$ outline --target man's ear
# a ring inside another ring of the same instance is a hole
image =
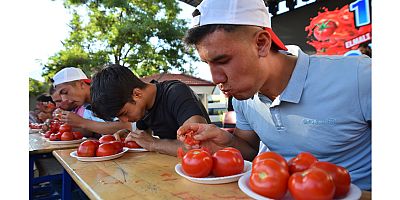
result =
[[[143,92],[142,90],[138,88],[134,88],[132,94],[132,98],[135,102],[136,101],[142,98],[143,96]]]
[[[261,31],[256,34],[256,43],[258,51],[259,57],[265,57],[267,56],[269,52],[271,47],[272,41],[270,33],[264,30],[265,31]]]

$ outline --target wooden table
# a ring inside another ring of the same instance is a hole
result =
[[[210,185],[194,183],[180,176],[175,172],[174,167],[178,163],[178,159],[174,157],[152,152],[143,152],[139,153],[127,152],[121,157],[113,160],[98,162],[82,162],[70,156],[70,152],[75,151],[70,149],[68,150],[58,150],[53,152],[54,156],[62,165],[66,171],[90,199],[190,199],[194,200],[205,199],[251,199],[239,189],[237,182],[215,185]],[[370,199],[372,195],[368,192],[363,192],[362,199]]]
[[[30,155],[33,154],[39,154],[50,153],[54,150],[69,149],[78,147],[80,143],[75,144],[59,145],[60,144],[57,145],[51,144],[48,142],[46,140],[40,133],[35,133],[33,134],[29,134],[29,151]]]
[[[33,193],[33,185],[39,183],[45,182],[62,178],[62,174],[51,175],[34,178],[34,163],[36,159],[53,157],[52,155],[52,151],[56,150],[65,149],[77,148],[79,145],[79,143],[75,144],[61,145],[54,145],[47,142],[45,138],[39,133],[38,133],[29,134],[29,187],[30,197],[32,197]]]
[[[52,153],[63,166],[71,177],[90,199],[251,199],[240,190],[236,182],[225,184],[213,185],[209,185],[194,183],[178,175],[175,171],[174,167],[178,163],[178,159],[174,157],[152,152],[140,152],[142,153],[128,152],[121,157],[113,160],[98,162],[82,162],[68,155],[74,150],[57,150]]]

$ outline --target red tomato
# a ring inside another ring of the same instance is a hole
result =
[[[200,144],[200,141],[194,139],[193,137],[195,134],[193,130],[189,130],[183,135],[185,136],[184,143],[189,145],[192,146],[196,144]]]
[[[182,169],[185,174],[192,177],[200,178],[207,177],[210,173],[212,169],[213,165],[213,161],[212,157],[207,151],[200,149],[193,149],[189,151],[183,156],[182,163]]]
[[[117,150],[117,154],[118,153],[123,151],[124,144],[122,142],[118,141],[113,141],[109,142],[109,143],[113,144],[115,148]]]
[[[49,130],[49,131],[46,132],[44,136],[46,137],[44,138],[49,138],[52,133],[53,132]]]
[[[127,141],[129,142],[125,142],[124,145],[129,148],[141,148],[140,144],[139,146],[135,141]]]
[[[335,31],[337,27],[336,23],[334,21],[330,20],[324,20],[317,24],[316,25],[313,31],[314,36],[317,40],[322,41],[329,39],[330,37]]]
[[[116,141],[116,138],[112,135],[104,135],[100,137],[99,141],[101,144],[113,141]]]
[[[213,175],[218,176],[216,177],[228,176],[238,174],[242,172],[244,167],[244,161],[242,156],[239,150],[236,149],[231,147],[228,147],[223,149],[219,150],[213,154],[212,159],[213,157],[213,167],[212,171]]]
[[[314,163],[318,161],[318,159],[314,157],[311,153],[305,152],[301,152],[295,157],[289,160],[288,165],[290,174],[292,174],[296,172],[301,172],[307,169]]]
[[[49,137],[49,140],[52,141],[58,141],[62,139],[58,137],[57,134],[53,133],[51,133]]]
[[[72,131],[72,127],[70,125],[66,124],[62,124],[61,126],[60,124],[59,131],[59,132],[63,133],[64,132],[71,132]]]
[[[60,124],[56,122],[52,122],[50,125],[50,130],[54,133],[58,132],[59,130]]]
[[[287,162],[284,157],[279,154],[275,152],[269,151],[270,152],[265,152],[261,153],[255,157],[252,163],[252,168],[259,162],[266,159],[271,159],[275,160],[282,165],[285,169],[285,170],[289,171],[289,168]]]
[[[97,149],[99,145],[98,141],[91,140],[87,140],[83,142],[79,145],[77,152],[77,155],[81,157],[94,157],[96,154]]]
[[[351,182],[351,178],[349,172],[343,167],[334,164],[329,162],[316,162],[309,168],[318,168],[323,170],[329,174],[332,178],[335,184],[336,189],[335,192],[334,198],[341,198],[345,197],[350,189]]]
[[[100,144],[96,152],[96,156],[100,157],[113,155],[117,153],[117,149],[115,147],[112,143],[104,143]]]
[[[78,140],[83,138],[83,135],[79,132],[72,132],[75,140]]]
[[[63,132],[61,136],[61,140],[64,141],[69,141],[74,139],[74,136],[72,132]]]
[[[317,168],[312,168],[302,172],[298,172],[291,175],[288,182],[288,187],[291,194],[294,199],[299,200],[332,200],[335,192],[335,186],[334,182],[327,172]]]
[[[274,199],[279,199],[283,198],[286,193],[287,189],[287,185],[289,178],[289,174],[286,168],[281,165],[279,161],[272,159],[266,158],[268,159],[260,160],[252,170],[249,182],[249,186],[251,190],[263,196]]]

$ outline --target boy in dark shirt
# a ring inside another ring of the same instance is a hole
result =
[[[132,140],[138,143],[139,145],[148,150],[176,156],[177,149],[184,146],[180,141],[176,140],[176,132],[181,125],[189,122],[206,123],[210,122],[207,112],[197,96],[186,84],[176,80],[157,83],[146,83],[142,81],[131,72],[128,68],[117,65],[110,65],[105,68],[96,74],[92,80],[91,90],[92,108],[95,114],[99,117],[108,120],[117,117],[122,121],[136,122],[137,128],[145,131],[133,131],[127,136],[126,141]]]

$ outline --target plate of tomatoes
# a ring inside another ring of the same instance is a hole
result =
[[[255,199],[262,200],[274,200],[253,192],[249,186],[250,173],[246,173],[246,174],[240,177],[238,181],[238,185],[241,190],[250,197]],[[350,200],[359,199],[361,196],[361,190],[356,185],[352,184],[351,183],[350,189],[346,196],[344,198],[336,199],[337,200]],[[293,199],[288,191],[283,198],[283,200],[293,200]]]
[[[77,151],[74,151],[70,153],[70,156],[76,158],[80,161],[86,161],[90,162],[99,161],[103,161],[115,159],[121,157],[124,153],[128,151],[128,149],[127,147],[123,147],[123,150],[120,152],[112,155],[106,156],[102,156],[84,157],[78,156]]]
[[[181,164],[177,164],[175,167],[175,171],[181,176],[193,182],[205,184],[220,184],[234,182],[239,180],[239,178],[251,170],[252,163],[248,161],[244,160],[244,168],[242,173],[237,174],[229,176],[217,177],[211,175],[204,178],[198,178],[189,176],[184,173],[182,169],[182,165]]]

